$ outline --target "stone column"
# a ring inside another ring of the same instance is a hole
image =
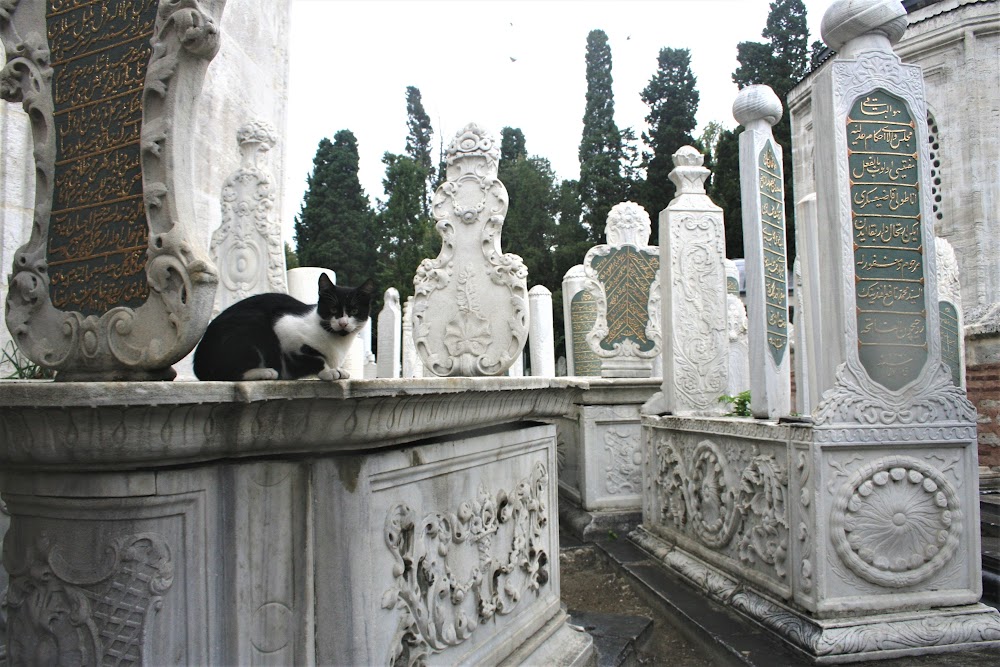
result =
[[[412,317],[413,297],[408,297],[403,307],[402,322],[402,378],[424,377],[424,368],[423,363],[416,351],[413,336],[413,322]]]
[[[949,366],[953,383],[962,388],[966,387],[966,371],[964,325],[958,262],[953,248],[947,240],[937,237],[935,243],[938,279],[938,294],[941,340],[941,349],[942,361]]]
[[[227,178],[222,189],[222,222],[211,237],[210,252],[219,272],[220,286],[216,293],[213,317],[234,303],[256,294],[272,292],[287,292],[285,259],[280,222],[274,217],[275,189],[274,180],[267,163],[268,152],[278,139],[275,129],[263,121],[254,121],[241,126],[236,137],[241,156],[241,166]]]
[[[824,363],[823,355],[818,352],[823,349],[821,319],[823,315],[821,281],[819,264],[820,254],[818,237],[817,198],[815,193],[810,193],[800,199],[796,205],[796,228],[798,255],[797,260],[801,269],[801,285],[796,286],[796,300],[797,310],[795,316],[798,346],[795,352],[802,369],[801,378],[796,378],[798,411],[803,415],[811,414],[813,407],[819,403],[821,395],[816,379],[820,376],[820,366]]]
[[[390,288],[385,291],[383,308],[378,316],[377,365],[377,378],[399,378],[401,371],[402,338],[400,300],[400,296],[397,288]]]
[[[600,376],[600,359],[587,344],[586,337],[592,328],[596,319],[596,301],[593,295],[584,288],[587,280],[583,264],[572,267],[565,275],[563,281],[563,297],[564,321],[568,368],[568,376]]]
[[[17,250],[29,236],[34,212],[34,183],[30,125],[28,115],[17,105],[0,100],[0,194],[0,236],[2,240],[0,247],[0,265],[5,273],[14,263],[14,257]],[[0,350],[6,347],[13,341],[6,326],[0,326]],[[0,280],[0,301],[6,302],[8,287],[6,280]],[[9,364],[0,364],[0,375],[5,377],[15,370]],[[0,68],[5,60],[3,49],[0,47]]]
[[[723,264],[725,241],[722,210],[712,202],[705,192],[704,183],[710,172],[703,166],[704,156],[693,147],[685,146],[673,155],[675,169],[669,174],[677,189],[677,195],[660,215],[660,236],[663,330],[668,333],[663,340],[663,377],[662,392],[653,397],[643,408],[647,414],[671,413],[677,415],[719,415],[726,411],[719,399],[728,389],[729,351],[726,277]]]
[[[781,102],[768,86],[754,85],[742,89],[734,102],[733,113],[738,123],[746,128],[740,135],[740,163],[744,241],[751,390],[750,408],[754,416],[773,419],[788,415],[791,410],[790,397],[789,324],[785,228],[782,148],[773,138],[771,128],[782,116]]]
[[[748,339],[748,325],[746,309],[742,301],[739,297],[739,271],[737,265],[731,260],[725,258],[724,262],[726,274],[729,345],[729,374],[727,395],[734,396],[750,389],[750,373]]]
[[[541,285],[536,285],[528,291],[529,303],[529,318],[530,326],[529,341],[531,368],[531,376],[542,377],[555,377],[555,360],[553,328],[552,297],[551,292],[545,287]]]
[[[659,250],[649,244],[651,225],[648,213],[640,206],[631,201],[613,206],[608,216],[606,230],[607,244],[590,248],[584,260],[587,291],[593,295],[597,308],[595,323],[585,338],[591,349],[601,360],[601,376],[606,377],[652,377],[653,360],[661,350],[659,268]]]

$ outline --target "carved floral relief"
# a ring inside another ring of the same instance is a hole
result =
[[[550,571],[547,535],[549,512],[547,505],[549,477],[544,464],[536,463],[529,477],[521,480],[512,491],[492,491],[481,485],[476,498],[462,503],[455,512],[432,511],[424,515],[403,503],[391,507],[385,521],[385,541],[394,561],[392,576],[395,584],[383,595],[382,608],[398,612],[399,625],[393,642],[390,665],[424,665],[428,657],[463,643],[471,637],[478,627],[495,618],[511,614],[525,596],[538,594],[549,582]],[[465,572],[455,571],[452,554],[457,551],[472,552],[475,565]]]

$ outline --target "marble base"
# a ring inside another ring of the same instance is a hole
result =
[[[631,540],[672,571],[680,575],[710,598],[734,609],[766,628],[819,664],[836,664],[963,651],[967,649],[1000,648],[1000,612],[981,603],[919,611],[853,615],[847,618],[818,619],[745,586],[736,578],[639,527],[629,535]]]

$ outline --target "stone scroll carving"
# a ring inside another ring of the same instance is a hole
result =
[[[117,665],[144,665],[146,632],[152,619],[164,603],[164,596],[173,584],[173,564],[169,548],[161,536],[153,533],[141,533],[117,538],[94,555],[95,562],[88,564],[70,558],[55,536],[40,535],[22,563],[5,554],[4,562],[10,571],[10,583],[6,595],[8,659],[10,665],[46,664]]]
[[[60,380],[169,379],[176,373],[169,367],[193,349],[209,320],[217,278],[209,259],[191,239],[195,220],[190,192],[192,112],[208,63],[218,51],[220,40],[217,19],[225,3],[188,0],[120,0],[103,3],[99,16],[90,2],[63,2],[64,12],[46,17],[47,3],[37,0],[0,3],[0,34],[8,59],[0,74],[0,93],[5,100],[22,103],[31,120],[36,189],[35,208],[30,239],[16,254],[7,302],[7,324],[22,352],[34,362],[57,371]],[[80,39],[80,23],[88,27]]]
[[[387,514],[385,526],[385,542],[395,561],[393,569],[394,586],[385,592],[382,602],[383,609],[400,611],[399,628],[393,642],[391,665],[425,664],[427,657],[463,643],[482,625],[497,617],[511,614],[525,595],[537,592],[550,581],[549,559],[544,540],[549,517],[546,502],[549,479],[544,464],[536,463],[530,475],[508,493],[502,489],[491,491],[481,486],[476,498],[462,503],[456,512],[432,512],[423,516],[406,504],[396,504]],[[455,572],[450,553],[459,550],[473,553],[474,565],[468,572]]]
[[[265,156],[278,139],[276,131],[267,122],[253,121],[241,126],[236,137],[241,153],[241,166],[227,178],[222,190],[222,222],[212,236],[210,247],[212,258],[219,270],[220,288],[216,296],[213,316],[234,303],[255,294],[270,292],[287,292],[285,259],[280,226],[273,213],[275,196],[273,178],[266,166]]]
[[[438,188],[432,204],[437,229],[442,238],[442,248],[437,258],[423,260],[414,279],[413,334],[416,349],[426,368],[437,376],[493,376],[503,374],[520,356],[528,336],[527,269],[519,256],[501,252],[500,236],[508,205],[506,188],[497,178],[499,147],[487,133],[474,124],[470,124],[454,138],[447,151],[447,181]]]

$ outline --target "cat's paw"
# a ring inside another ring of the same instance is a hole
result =
[[[251,369],[243,374],[242,379],[246,381],[269,380],[277,380],[279,377],[279,372],[272,368],[259,368],[255,369]]]
[[[326,381],[332,381],[349,379],[349,373],[345,370],[328,368],[321,371],[318,375],[319,379]]]

